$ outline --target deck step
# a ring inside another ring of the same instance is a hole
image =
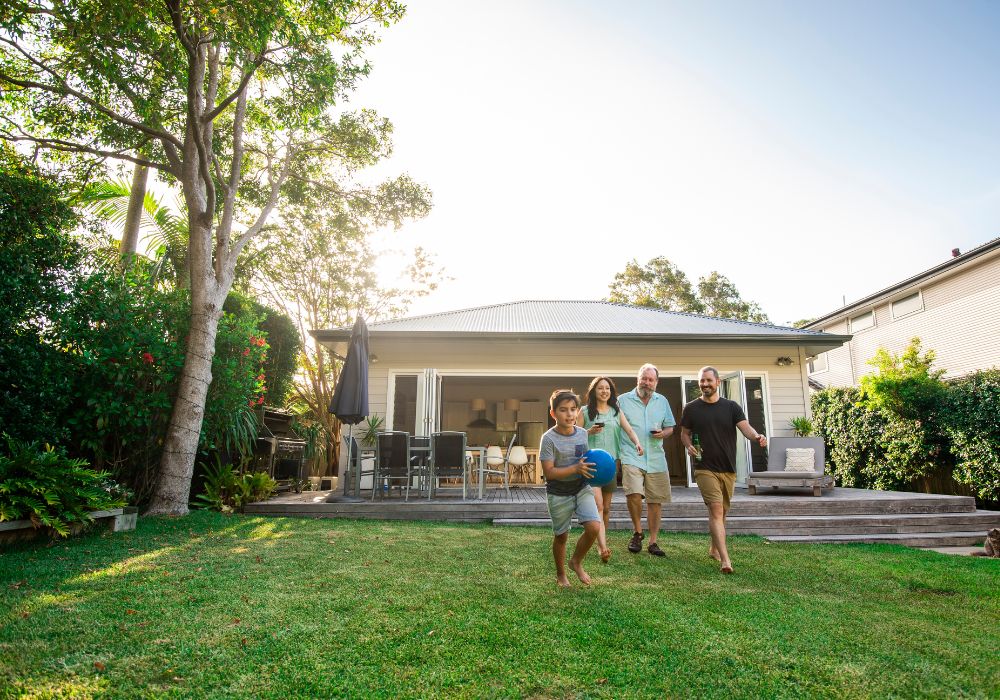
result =
[[[981,546],[985,539],[985,532],[943,532],[863,534],[825,535],[792,535],[767,537],[772,542],[812,544],[845,544],[849,543],[868,544],[895,544],[913,547]]]

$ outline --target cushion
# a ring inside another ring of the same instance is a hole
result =
[[[814,472],[815,452],[814,448],[786,448],[785,471],[804,472]]]

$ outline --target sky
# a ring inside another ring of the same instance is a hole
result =
[[[448,278],[434,294],[414,301],[409,314],[431,313],[527,299],[601,299],[625,264],[665,255],[693,281],[716,270],[733,280],[745,299],[756,301],[777,325],[818,316],[947,260],[953,247],[966,251],[1000,235],[1000,2],[909,2],[635,1],[627,3],[545,0],[495,2],[412,0],[402,22],[384,31],[381,43],[366,53],[374,68],[351,99],[351,107],[372,107],[394,123],[394,153],[370,177],[408,173],[433,190],[434,211],[387,237],[396,248],[422,247],[434,254]]]

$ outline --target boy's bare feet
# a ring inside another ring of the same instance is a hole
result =
[[[714,548],[710,548],[709,552],[709,556],[717,561],[721,562],[721,556]]]
[[[572,557],[569,562],[569,566],[576,574],[583,585],[591,585],[591,578],[583,568],[581,562],[577,561]]]
[[[571,587],[571,584],[567,577],[564,573],[563,575],[557,577],[557,585],[562,588],[567,588]]]
[[[731,562],[724,562],[720,568],[721,573],[726,574],[733,574],[734,572]]]
[[[600,558],[602,562],[606,564],[610,560],[612,553],[609,547],[600,552]]]

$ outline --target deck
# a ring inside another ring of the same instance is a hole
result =
[[[914,546],[944,546],[982,544],[987,529],[1000,526],[1000,511],[978,511],[971,497],[836,488],[816,498],[804,490],[771,490],[752,496],[740,487],[736,490],[726,528],[732,534],[757,534],[776,541],[833,542],[892,542]],[[492,523],[498,526],[549,526],[544,487],[512,487],[510,497],[501,489],[488,489],[483,500],[465,498],[445,492],[432,499],[411,497],[408,503],[396,496],[382,500],[347,503],[326,503],[327,491],[277,495],[266,502],[248,505],[247,514],[303,517],[402,520],[428,520],[475,523]],[[673,487],[672,502],[663,506],[663,532],[707,532],[707,512],[697,488]],[[630,529],[623,491],[619,490],[614,495],[610,529]]]

